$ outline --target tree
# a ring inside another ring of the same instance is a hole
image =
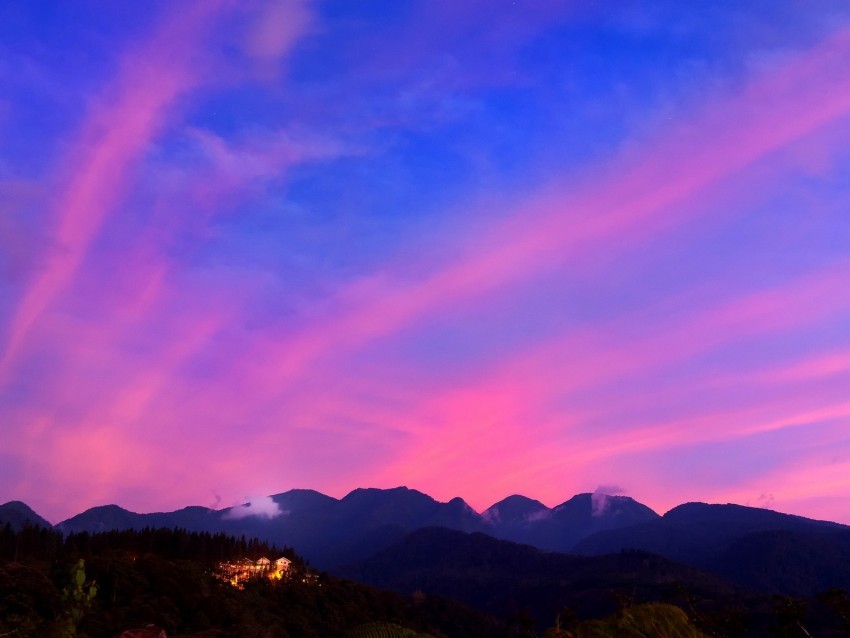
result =
[[[74,638],[77,634],[77,627],[90,608],[97,593],[96,583],[92,581],[86,581],[85,564],[84,559],[80,559],[70,569],[71,578],[70,582],[64,589],[62,593],[62,600],[63,610],[53,628],[51,635],[56,638]]]

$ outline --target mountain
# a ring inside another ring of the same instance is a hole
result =
[[[512,495],[493,505],[483,513],[484,518],[492,523],[494,528],[509,528],[525,526],[529,524],[551,516],[551,510],[539,501],[520,495]]]
[[[599,531],[626,527],[658,519],[659,515],[649,508],[628,497],[586,493],[577,495],[552,509],[547,508],[541,503],[522,496],[514,495],[494,505],[483,513],[488,526],[484,531],[494,537],[535,546],[546,550],[564,552],[570,551],[577,542]]]
[[[295,547],[316,566],[327,570],[363,558],[399,540],[410,531],[430,526],[439,526],[467,532],[481,531],[495,537],[533,545],[547,550],[566,551],[582,538],[601,530],[614,529],[658,518],[655,512],[630,498],[597,494],[581,494],[553,509],[527,497],[515,495],[495,504],[481,515],[459,497],[444,503],[416,490],[400,487],[389,489],[356,489],[341,499],[336,499],[312,490],[293,490],[270,497],[281,513],[274,515],[264,510],[253,516],[250,506],[216,510],[200,507],[190,507],[167,513],[137,514],[113,505],[93,508],[61,523],[58,528],[65,532],[117,529],[140,529],[144,527],[179,527],[191,531],[223,532],[237,536],[256,537],[273,543]]]
[[[385,490],[375,489],[356,489],[342,499],[339,504],[337,515],[349,525],[355,528],[374,528],[389,524],[408,530],[430,525],[440,525],[457,529],[474,528],[480,526],[480,516],[460,498],[453,499],[447,503],[441,503],[418,491],[402,487]]]
[[[371,557],[340,570],[342,575],[369,584],[407,594],[415,591],[451,598],[502,617],[528,609],[541,627],[550,623],[564,606],[572,608],[582,618],[597,617],[615,612],[622,597],[633,603],[674,599],[684,587],[689,595],[704,599],[734,599],[736,591],[722,580],[690,567],[642,551],[603,556],[576,556],[542,551],[533,547],[496,539],[479,532],[471,534],[444,528],[423,528],[406,535],[403,539]]]
[[[28,506],[24,503],[19,501],[11,501],[4,504],[0,505],[0,528],[9,523],[13,530],[19,530],[26,524],[48,528],[52,527],[51,523],[40,516]]]
[[[205,507],[195,506],[187,507],[173,512],[140,514],[132,512],[113,504],[91,508],[59,524],[55,527],[64,533],[79,532],[96,532],[114,530],[140,530],[146,527],[155,528],[164,527],[181,528],[191,531],[220,531],[216,529],[222,515],[218,512]]]
[[[767,510],[736,505],[710,505],[702,503],[689,503],[674,508],[658,519],[629,527],[598,532],[577,543],[573,551],[587,555],[597,555],[634,549],[650,552],[712,571],[746,587],[789,594],[809,594],[832,587],[850,587],[850,527]]]
[[[216,510],[200,507],[190,507],[167,513],[137,514],[113,505],[92,508],[59,524],[58,528],[64,532],[140,529],[147,527],[180,527],[189,531],[223,532],[238,536],[255,537],[283,546],[295,547],[316,566],[325,569],[365,557],[403,537],[407,532],[426,526],[437,525],[469,531],[482,528],[482,517],[458,497],[444,504],[416,490],[400,487],[391,489],[357,489],[339,500],[312,490],[295,490],[271,496],[280,511],[278,515],[250,515],[250,508],[239,507]]]
[[[480,528],[481,524],[480,516],[460,498],[453,499],[447,503],[441,503],[420,492],[403,487],[386,490],[372,489],[357,489],[343,498],[333,512],[330,530],[335,533],[322,549],[322,559],[327,565],[335,567],[372,554],[398,540],[411,531],[428,526],[437,526],[468,531]]]
[[[296,548],[315,567],[331,571],[362,560],[403,540],[410,531],[436,526],[463,532],[476,532],[549,551],[597,555],[636,549],[708,570],[748,588],[792,594],[808,594],[830,587],[850,587],[850,527],[751,507],[689,503],[674,508],[662,516],[629,497],[582,493],[551,509],[538,501],[519,495],[510,496],[478,514],[459,497],[442,503],[417,490],[400,487],[391,489],[356,489],[339,500],[312,490],[292,490],[269,497],[280,512],[246,506],[215,510],[203,507],[188,507],[174,512],[137,514],[114,505],[93,508],[57,525],[62,532],[137,529],[148,527],[177,527],[192,531],[222,532]]]
[[[270,498],[285,512],[312,510],[333,506],[338,500],[314,490],[308,489],[293,489],[286,492],[274,495]]]

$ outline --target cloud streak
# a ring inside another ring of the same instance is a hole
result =
[[[633,247],[645,243],[671,226],[688,222],[687,211],[705,216],[706,208],[687,207],[688,201],[734,177],[736,173],[811,135],[850,114],[850,92],[835,88],[836,73],[846,73],[840,67],[841,56],[850,52],[850,32],[843,31],[794,62],[752,85],[742,96],[714,102],[688,122],[641,146],[650,150],[644,154],[627,153],[598,175],[564,188],[558,185],[547,186],[510,212],[506,222],[484,230],[474,249],[451,263],[433,265],[425,277],[406,281],[384,276],[356,284],[339,295],[340,311],[285,342],[274,356],[276,374],[280,380],[290,378],[315,359],[342,348],[356,348],[438,312],[470,296],[486,296],[522,281],[545,269],[574,260],[626,236]],[[770,173],[776,179],[789,169],[782,157]]]
[[[99,100],[90,108],[78,139],[66,161],[69,171],[66,185],[56,201],[56,230],[54,240],[57,249],[23,295],[14,314],[0,364],[0,379],[8,376],[11,367],[29,332],[54,299],[69,283],[84,260],[88,249],[108,215],[121,200],[128,188],[128,170],[143,154],[154,137],[159,133],[177,98],[198,84],[199,80],[191,66],[196,63],[195,46],[205,30],[222,11],[224,3],[211,2],[177,14],[141,48],[124,57],[119,76]]]

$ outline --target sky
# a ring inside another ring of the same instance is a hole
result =
[[[0,3],[0,502],[21,499],[54,523],[93,506],[114,503],[137,512],[168,511],[192,504],[219,508],[300,487],[340,497],[357,487],[409,486],[444,502],[459,495],[478,511],[513,493],[554,505],[599,487],[634,498],[661,513],[685,501],[732,502],[850,523],[850,6],[843,0],[682,1],[676,0],[457,0],[121,2],[24,0]]]

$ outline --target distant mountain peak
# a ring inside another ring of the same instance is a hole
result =
[[[85,511],[111,511],[115,512],[136,513],[131,511],[116,504],[108,504],[106,505],[96,506],[89,509]]]
[[[324,499],[337,500],[314,489],[300,488],[294,488],[284,492],[272,495],[270,496],[275,499],[291,496],[297,496],[320,497]]]
[[[270,497],[283,511],[290,512],[302,510],[309,510],[332,505],[339,502],[339,500],[312,489],[302,489],[298,488],[274,495]]]
[[[17,500],[13,500],[0,505],[0,510],[12,511],[29,514],[35,514],[34,510],[31,509],[26,503]]]
[[[483,513],[485,520],[492,524],[500,523],[505,524],[519,524],[536,521],[551,516],[551,510],[539,501],[522,495],[514,494],[494,504]]]
[[[0,527],[8,523],[16,530],[27,524],[49,528],[53,526],[49,522],[38,514],[24,502],[15,500],[16,501],[10,501],[0,506]]]
[[[657,518],[657,513],[630,497],[622,495],[613,495],[600,491],[578,494],[552,509],[555,514],[574,516],[583,516],[588,515],[599,518],[613,516],[620,516],[627,512],[643,512]]]
[[[474,509],[461,497],[455,497],[448,501],[446,505],[451,506],[449,507],[460,509],[466,512],[476,513]]]
[[[392,488],[356,488],[342,498],[340,502],[357,501],[388,500],[407,499],[411,498],[418,499],[426,499],[436,502],[433,498],[417,490],[409,488],[405,486],[399,486]]]
[[[800,516],[778,512],[770,509],[733,504],[712,504],[700,502],[688,502],[675,507],[664,514],[663,519],[674,522],[695,522],[699,521],[712,522],[733,521],[737,523],[758,524],[770,525],[781,522],[785,524],[801,523],[805,525],[809,523],[829,527],[848,527],[837,523],[826,521],[819,521]]]
[[[411,496],[419,498],[424,497],[433,501],[431,497],[417,490],[409,488],[405,486],[399,486],[392,488],[356,488],[344,496],[341,500],[343,502],[355,500],[374,499],[384,499],[388,497],[406,497]]]

